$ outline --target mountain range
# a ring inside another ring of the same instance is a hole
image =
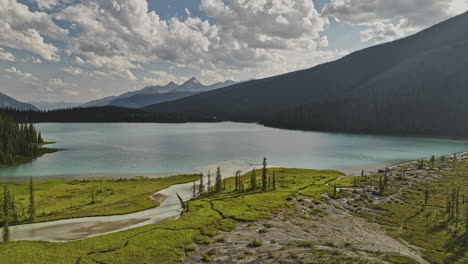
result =
[[[467,12],[408,37],[354,52],[340,59],[307,69],[258,80],[247,81],[208,91],[205,86],[198,86],[198,81],[192,79],[181,85],[170,83],[165,86],[152,86],[116,97],[100,99],[107,101],[107,106],[90,109],[73,109],[48,113],[14,113],[19,119],[61,122],[79,121],[84,122],[161,122],[228,121],[255,122],[274,127],[295,129],[339,132],[454,137],[468,137],[468,35],[465,30],[468,26],[468,16]],[[138,109],[129,109],[113,106],[111,102],[124,106],[128,102],[118,103],[120,99],[141,100],[131,107],[147,104],[145,96],[158,103]],[[184,98],[174,100],[179,96]]]
[[[63,109],[67,108],[71,108],[76,107],[84,103],[76,102],[55,102],[35,101],[28,101],[27,103],[31,104],[38,108],[38,109],[46,111],[49,110]]]
[[[171,82],[163,86],[148,86],[139,90],[127,92],[118,96],[111,96],[89,102],[81,105],[85,107],[106,106],[116,106],[130,108],[139,108],[154,104],[156,104],[174,100],[190,96],[200,93],[228,86],[235,84],[235,82],[228,80],[224,82],[220,82],[206,86],[201,83],[195,78],[192,78],[180,85]]]
[[[348,132],[388,134],[451,136],[468,136],[468,67],[468,35],[465,30],[468,26],[468,12],[408,37],[355,52],[338,60],[320,65],[312,68],[269,78],[242,83],[169,102],[149,106],[143,109],[156,112],[172,112],[212,119],[263,123],[272,126],[297,129]]]
[[[13,108],[21,110],[38,110],[35,106],[30,104],[21,102],[0,92],[0,108]]]

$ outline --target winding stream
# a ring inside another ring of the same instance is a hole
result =
[[[12,240],[39,240],[55,242],[63,242],[95,236],[128,229],[151,224],[167,220],[178,218],[182,210],[180,203],[176,195],[177,192],[184,200],[188,200],[192,198],[192,191],[193,183],[187,183],[172,186],[156,193],[166,197],[160,206],[146,210],[129,214],[108,216],[88,217],[69,219],[38,223],[13,226],[10,228]],[[209,170],[214,172],[219,165],[224,177],[231,177],[239,169],[245,172],[251,170],[252,165],[243,161],[226,161],[219,163],[201,167],[196,169],[195,172],[206,172]]]

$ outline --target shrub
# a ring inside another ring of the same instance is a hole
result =
[[[258,240],[254,240],[247,245],[247,246],[251,248],[260,247],[263,245],[262,241]]]

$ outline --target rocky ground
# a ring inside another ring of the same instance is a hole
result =
[[[339,263],[392,263],[393,258],[402,258],[415,263],[429,263],[421,257],[418,248],[410,245],[402,240],[397,240],[389,236],[385,227],[367,220],[358,216],[361,211],[372,214],[375,208],[368,205],[392,202],[401,202],[400,197],[410,185],[432,180],[439,177],[441,171],[450,170],[450,162],[446,162],[444,167],[434,168],[418,168],[416,161],[390,167],[388,174],[391,181],[403,174],[407,182],[403,185],[394,185],[387,196],[375,196],[375,181],[364,188],[341,188],[338,192],[347,192],[346,198],[332,199],[328,197],[321,201],[315,201],[299,193],[289,208],[284,208],[272,214],[271,218],[253,222],[242,222],[231,232],[221,234],[213,238],[213,243],[201,245],[195,245],[195,249],[184,257],[183,263]],[[468,156],[464,153],[456,155],[456,160],[468,160]],[[425,160],[426,166],[430,166],[430,160]]]

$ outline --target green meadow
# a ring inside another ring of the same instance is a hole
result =
[[[35,197],[35,204],[37,217],[35,222],[39,222],[78,217],[124,214],[140,211],[158,206],[155,202],[150,199],[150,195],[160,190],[167,188],[172,185],[191,182],[199,178],[197,175],[192,174],[161,178],[150,178],[144,177],[113,179],[85,179],[81,180],[69,179],[56,179],[38,180],[34,181]],[[10,192],[14,195],[15,204],[17,208],[18,217],[20,222],[29,222],[27,212],[29,201],[29,181],[10,181],[8,182],[0,182],[0,190],[3,190],[4,186],[8,184]]]
[[[216,243],[221,231],[231,231],[239,221],[254,221],[259,219],[271,217],[269,213],[291,204],[290,200],[300,191],[315,186],[320,186],[339,177],[341,173],[337,171],[328,171],[276,168],[267,170],[270,173],[275,172],[278,180],[276,190],[270,189],[264,193],[259,190],[248,191],[240,193],[234,191],[234,177],[226,180],[225,188],[222,192],[192,200],[188,204],[188,208],[179,219],[86,239],[63,243],[57,243],[38,241],[14,241],[0,244],[0,262],[5,263],[17,264],[29,263],[33,264],[46,263],[166,263],[177,263],[183,256],[194,250],[193,243]],[[245,184],[249,185],[250,173],[242,175]]]

